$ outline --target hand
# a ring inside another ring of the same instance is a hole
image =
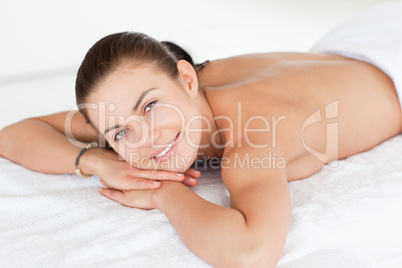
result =
[[[119,155],[113,151],[100,148],[94,148],[85,152],[80,159],[80,167],[83,173],[98,175],[102,184],[109,188],[123,190],[146,189],[154,189],[160,187],[161,183],[159,181],[169,180],[183,183],[184,185],[192,187],[198,184],[196,179],[202,174],[198,171],[193,169],[189,169],[184,172],[184,174],[170,171],[150,170],[139,169],[131,166],[125,161],[119,159]]]
[[[129,190],[117,190],[105,188],[100,188],[99,191],[102,195],[127,207],[146,209],[153,209],[157,208],[156,203],[155,197],[157,193],[165,190],[177,192],[179,186],[184,187],[181,183],[174,182],[170,181],[163,181],[160,188],[154,189]]]

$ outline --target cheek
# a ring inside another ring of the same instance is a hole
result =
[[[192,147],[197,148],[200,143],[202,135],[203,129],[208,126],[205,126],[205,125],[207,121],[206,118],[199,113],[198,109],[194,108],[189,110],[187,114],[185,130],[185,138],[187,139],[187,143],[192,146]]]
[[[126,158],[125,160],[132,166],[136,168],[145,169],[152,169],[151,163],[150,159],[142,157],[140,156],[138,152],[129,150],[126,154]]]
[[[157,107],[154,111],[153,116],[152,113],[149,119],[149,121],[150,125],[154,124],[154,127],[165,128],[173,128],[184,129],[187,120],[186,112],[185,110],[174,105],[167,105],[163,107]]]
[[[128,143],[124,141],[121,141],[113,146],[113,148],[119,155],[119,160],[124,160],[130,163],[130,159],[134,159],[135,158],[139,155],[136,149],[132,149]]]
[[[202,122],[198,119],[194,119],[196,120],[189,121],[189,123],[186,127],[185,136],[186,143],[193,149],[193,151],[198,149],[201,141],[202,133]]]
[[[136,168],[145,169],[152,169],[154,168],[154,164],[152,163],[151,159],[145,157],[139,154],[138,150],[129,148],[127,145],[124,149],[119,151],[118,153],[122,161],[123,160],[124,160],[129,163],[129,165]]]

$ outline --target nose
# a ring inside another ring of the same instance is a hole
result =
[[[161,135],[161,130],[158,128],[150,128],[149,135],[151,144],[150,146],[157,144],[159,144],[158,142],[159,138]]]
[[[133,149],[135,148],[137,149],[143,147],[148,147],[149,145],[152,132],[154,132],[155,131],[151,130],[150,125],[142,117],[136,116],[132,116],[128,118],[125,118],[123,123],[120,124],[124,124],[130,129],[130,133],[131,134],[127,135],[127,141],[131,144]]]
[[[149,128],[149,131],[143,136],[147,136],[146,137],[142,137],[142,141],[144,145],[139,150],[143,156],[150,158],[154,153],[160,146],[159,144],[159,140],[161,136],[161,132],[163,132],[158,128]]]
[[[136,148],[148,148],[155,147],[155,144],[159,144],[159,139],[161,135],[162,130],[160,128],[156,127],[149,126],[149,124],[144,123],[146,124],[140,124],[132,125],[131,128],[132,126],[133,135],[130,136],[132,140],[130,142],[136,143],[139,146]]]

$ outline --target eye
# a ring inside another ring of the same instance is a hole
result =
[[[157,101],[155,100],[150,102],[145,106],[144,111],[144,113],[148,112],[155,104]]]
[[[121,139],[128,131],[127,129],[123,129],[125,130],[121,130],[114,135],[113,139],[115,142]]]

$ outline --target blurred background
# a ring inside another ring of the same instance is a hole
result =
[[[179,0],[161,1],[102,1],[77,1],[17,0],[1,2],[0,15],[1,40],[0,47],[0,128],[25,118],[53,113],[73,108],[75,104],[74,88],[76,72],[88,49],[101,38],[112,33],[124,31],[136,31],[145,33],[161,41],[166,40],[176,42],[187,50],[197,62],[248,53],[261,52],[288,51],[307,52],[328,30],[362,10],[387,0],[249,0],[238,1],[201,0],[187,1]]]

